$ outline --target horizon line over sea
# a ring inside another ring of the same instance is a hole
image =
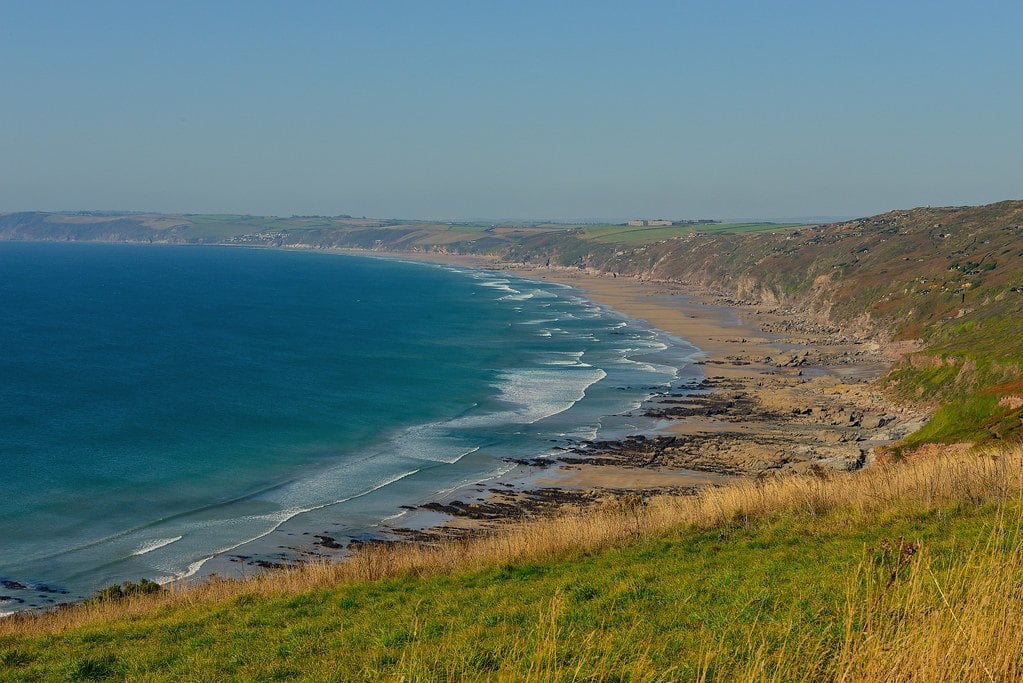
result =
[[[0,289],[9,303],[0,313],[0,332],[8,347],[0,362],[0,445],[10,493],[0,504],[0,613],[47,606],[88,596],[105,585],[143,578],[166,581],[213,572],[229,575],[324,554],[311,538],[360,539],[378,534],[381,522],[454,489],[508,473],[514,461],[554,455],[556,448],[590,439],[651,430],[654,424],[637,409],[653,393],[694,385],[700,375],[692,360],[696,347],[587,299],[571,287],[466,267],[305,251],[96,244],[0,243]]]

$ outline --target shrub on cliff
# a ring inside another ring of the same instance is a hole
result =
[[[97,601],[111,601],[122,600],[130,597],[149,594],[158,593],[164,590],[161,585],[148,579],[144,578],[137,582],[126,581],[119,585],[112,585],[99,590],[95,594],[93,599]]]

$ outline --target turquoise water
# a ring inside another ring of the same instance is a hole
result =
[[[585,300],[570,288],[482,271],[331,254],[240,249],[0,242],[0,463],[4,494],[0,499],[0,612],[75,599],[111,583],[144,577],[167,580],[225,566],[229,558],[287,556],[295,537],[310,533],[359,535],[407,505],[509,469],[508,458],[544,456],[558,443],[637,428],[643,421],[629,414],[649,394],[678,382],[694,348]]]

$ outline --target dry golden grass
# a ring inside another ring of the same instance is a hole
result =
[[[864,562],[848,583],[844,641],[838,649],[825,641],[801,640],[794,634],[792,646],[771,652],[753,636],[747,653],[717,652],[709,654],[706,663],[728,671],[733,662],[745,662],[743,670],[730,673],[728,681],[793,681],[797,680],[862,681],[895,683],[1023,681],[1023,521],[1017,514],[1007,520],[1000,514],[997,525],[951,567],[930,557],[926,549],[904,540],[890,547],[886,563]],[[990,481],[991,470],[982,466],[982,477],[975,482]],[[649,671],[643,680],[665,680]]]
[[[821,515],[840,508],[850,522],[904,506],[939,506],[957,502],[970,503],[1020,497],[1023,492],[1023,447],[1008,450],[931,456],[894,464],[879,465],[852,474],[789,476],[737,483],[688,497],[658,497],[641,504],[626,503],[597,510],[590,509],[510,526],[489,535],[430,546],[408,545],[367,548],[341,563],[307,565],[297,569],[281,570],[239,581],[223,580],[176,588],[161,595],[137,597],[121,601],[87,604],[49,614],[11,618],[0,621],[0,634],[57,632],[79,625],[116,619],[176,605],[190,605],[220,601],[246,592],[261,595],[291,594],[340,583],[398,576],[472,570],[510,562],[541,562],[577,550],[597,550],[651,533],[678,527],[709,528],[724,524],[742,524],[780,515]],[[959,584],[942,588],[953,597],[977,588],[966,586],[971,581],[988,580],[998,595],[1016,595],[1021,590],[996,583],[1008,579],[1015,567],[1008,567],[1004,576],[983,563],[993,561],[980,550],[964,564]],[[890,630],[861,642],[850,638],[850,652],[866,652],[872,643],[910,637],[907,632]],[[923,559],[913,560],[922,586],[927,582],[927,569]],[[940,612],[926,619],[929,624],[942,617]],[[972,566],[986,570],[982,578]],[[980,631],[970,634],[970,638],[983,637]],[[984,593],[992,600],[996,593]]]
[[[1023,560],[1021,556],[1020,519],[1002,520],[989,537],[980,539],[976,548],[951,568],[937,568],[925,549],[914,557],[897,590],[886,579],[863,568],[860,578],[864,585],[858,590],[851,585],[846,640],[836,666],[842,680],[929,681],[1002,681],[1023,679]]]
[[[744,653],[722,647],[705,652],[697,681],[859,681],[883,683],[985,682],[1023,680],[1023,518],[1005,518],[1001,513],[990,533],[978,539],[974,548],[953,566],[939,565],[923,548],[902,539],[879,551],[881,555],[863,563],[849,581],[843,640],[840,644],[809,636],[792,627],[782,649],[773,648],[758,639],[756,629],[750,630]],[[538,682],[578,680],[576,673],[585,668],[585,680],[678,681],[673,670],[653,665],[645,653],[620,658],[596,631],[576,645],[575,666],[567,668],[557,660],[567,638],[557,624],[562,602],[555,597],[532,633],[532,642],[514,642],[506,653],[509,660],[529,661],[528,675],[492,679]],[[904,494],[939,503],[952,488],[919,485],[927,473],[955,474],[967,492],[993,483],[992,494],[1019,496],[1020,451],[1005,457],[985,458],[973,463],[914,463],[894,475],[856,477],[855,491],[878,503],[884,500],[876,495]],[[408,647],[398,667],[401,681],[435,680],[443,662],[457,659],[444,651],[426,653],[414,644]],[[457,672],[445,680],[459,681]],[[783,505],[794,501],[788,496],[786,491]],[[883,482],[883,489],[870,487]]]

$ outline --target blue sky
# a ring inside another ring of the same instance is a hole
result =
[[[1023,196],[1023,7],[1021,2],[400,2],[0,2],[0,210],[108,209],[451,218],[795,217],[861,215],[910,206],[984,203]]]

